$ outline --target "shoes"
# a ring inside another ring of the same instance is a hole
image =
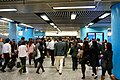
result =
[[[94,76],[94,73],[91,75]]]
[[[81,79],[85,79],[84,75]]]
[[[59,75],[62,75],[62,73],[59,73]]]
[[[37,72],[35,73],[39,74],[41,73]]]
[[[59,72],[59,71],[56,67],[57,72]]]
[[[1,69],[2,72],[7,72],[5,70]]]
[[[94,79],[97,79],[98,77],[99,76],[95,75]]]
[[[22,74],[22,70],[19,70],[19,73]]]
[[[26,71],[23,71],[23,73],[26,73]]]
[[[41,71],[44,72],[45,72],[45,70]]]

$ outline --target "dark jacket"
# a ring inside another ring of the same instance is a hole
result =
[[[55,48],[54,51],[54,55],[57,56],[65,56],[66,55],[65,50],[66,52],[66,47],[64,42],[59,42],[55,44],[54,47]]]
[[[112,58],[113,54],[113,51],[109,51],[107,50],[102,53],[103,54],[102,61],[102,68],[111,69],[113,68]]]
[[[78,48],[76,47],[71,47],[70,54],[72,57],[77,57],[78,52]]]
[[[100,53],[99,49],[93,46],[91,46],[90,51],[90,62],[91,66],[95,66],[95,67],[99,66],[99,55],[100,55],[99,51]]]

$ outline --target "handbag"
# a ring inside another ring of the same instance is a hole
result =
[[[78,49],[80,50],[78,50],[77,58],[83,58],[83,50]]]

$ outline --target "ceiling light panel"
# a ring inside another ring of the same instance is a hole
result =
[[[94,24],[95,23],[90,23],[88,24],[89,26]]]
[[[103,14],[103,15],[98,18],[101,19],[102,19],[110,15],[110,13],[107,13]]]
[[[77,15],[78,14],[73,14],[72,12],[71,16],[71,20],[75,20],[75,19]]]
[[[17,11],[17,9],[0,9],[0,12],[4,12],[11,11]]]
[[[96,6],[74,6],[72,7],[53,7],[53,9],[78,9],[91,8],[96,8]]]
[[[46,21],[50,21],[50,19],[46,16],[48,15],[40,15],[40,17]]]

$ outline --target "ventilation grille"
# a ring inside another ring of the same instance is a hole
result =
[[[23,0],[0,0],[0,2],[12,2],[21,1],[25,1]]]

